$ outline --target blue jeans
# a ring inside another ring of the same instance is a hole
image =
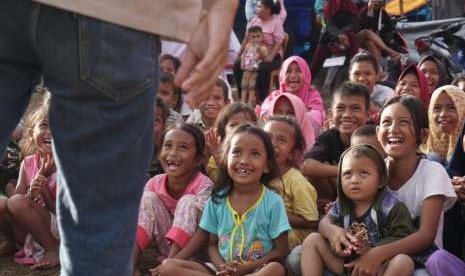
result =
[[[152,156],[153,138],[154,91],[158,84],[158,57],[160,49],[158,37],[31,2],[27,0],[1,0],[0,5],[0,143],[3,146],[24,112],[34,86],[42,74],[46,85],[52,93],[49,121],[53,137],[54,155],[58,171],[58,187],[57,210],[61,241],[60,251],[61,265],[61,275],[132,275],[132,253],[135,240],[138,210],[146,173]]]

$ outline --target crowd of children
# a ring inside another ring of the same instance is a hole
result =
[[[307,60],[293,55],[283,61],[279,75],[279,88],[269,92],[269,71],[279,67],[284,54],[281,48],[283,38],[282,21],[276,16],[280,11],[278,1],[260,0],[257,4],[257,18],[251,20],[236,68],[242,78],[237,84],[240,95],[234,98],[227,80],[219,76],[208,98],[194,110],[187,108],[182,92],[174,83],[174,77],[180,65],[179,59],[168,54],[162,55],[160,61],[161,74],[154,117],[154,145],[153,156],[139,210],[136,243],[133,254],[134,275],[141,275],[140,256],[149,247],[156,249],[158,265],[151,270],[152,275],[318,275],[324,274],[352,275],[465,275],[465,223],[464,213],[465,193],[465,90],[465,78],[460,74],[452,81],[435,57],[424,57],[419,64],[409,64],[400,72],[397,83],[391,87],[382,83],[379,55],[385,50],[394,60],[398,52],[382,46],[377,54],[361,51],[352,57],[347,74],[349,79],[331,93],[327,108],[318,90],[312,86],[312,74]],[[48,98],[26,116],[20,128],[24,129],[20,139],[14,134],[1,164],[0,230],[5,238],[0,247],[0,255],[11,254],[17,263],[43,269],[59,265],[58,249],[60,240],[56,220],[57,175],[52,152],[52,134],[48,127]],[[375,31],[367,35],[360,32],[357,36],[367,44],[376,42]],[[369,5],[380,4],[370,0]]]

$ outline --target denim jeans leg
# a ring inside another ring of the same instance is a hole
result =
[[[151,159],[153,143],[154,90],[157,86],[159,39],[155,36],[44,6],[42,5],[38,25],[38,51],[42,59],[45,84],[53,93],[49,118],[53,139],[55,158],[58,170],[58,205],[57,212],[62,243],[60,249],[61,275],[132,275],[131,259],[135,238],[138,210],[146,173]]]
[[[0,2],[0,109],[0,157],[7,144],[9,136],[18,123],[26,108],[32,91],[39,78],[40,64],[34,52],[30,38],[30,28],[32,3],[28,1],[5,0]]]

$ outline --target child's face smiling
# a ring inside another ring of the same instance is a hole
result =
[[[374,67],[370,62],[364,62],[355,62],[352,66],[349,75],[350,80],[356,82],[361,83],[365,85],[369,88],[370,93],[372,93],[377,80],[377,74]]]
[[[164,171],[168,174],[168,177],[183,178],[192,175],[197,165],[201,162],[197,156],[197,150],[194,137],[190,134],[180,129],[174,129],[165,134],[159,158]]]
[[[215,85],[209,98],[207,101],[202,103],[200,107],[201,114],[204,119],[213,123],[216,119],[217,118],[220,111],[227,103],[227,101],[224,97],[224,95],[223,91],[221,87]]]
[[[416,137],[413,120],[408,109],[399,103],[395,103],[386,107],[383,111],[380,118],[380,123],[377,129],[377,136],[381,145],[388,156],[396,158],[402,157],[413,154],[416,154]]]
[[[264,130],[269,136],[272,142],[274,150],[277,163],[281,173],[285,173],[285,170],[290,167],[290,162],[289,162],[295,147],[295,130],[291,126],[286,123],[278,121],[269,121],[264,125]]]
[[[378,167],[373,160],[365,156],[355,156],[351,153],[348,153],[344,158],[341,165],[341,184],[344,195],[356,204],[368,204],[372,202],[375,197],[377,192],[380,187],[380,176]]]
[[[459,121],[458,116],[457,110],[451,98],[443,91],[438,97],[433,107],[433,120],[436,125],[441,132],[446,133],[451,133],[456,127]]]
[[[285,81],[288,91],[285,92],[298,93],[302,88],[304,83],[304,77],[297,63],[293,62],[289,65],[288,69],[285,74]]]
[[[269,171],[268,166],[268,158],[264,143],[260,138],[253,134],[247,133],[239,133],[234,135],[233,135],[227,157],[227,168],[228,174],[233,181],[235,187],[238,188],[243,186],[248,187],[259,184],[262,174]]]
[[[335,126],[341,134],[347,138],[347,145],[350,141],[350,137],[355,130],[359,127],[366,124],[367,116],[367,112],[365,106],[365,98],[361,96],[345,96],[340,94],[336,94],[333,99],[332,110],[332,119]]]
[[[43,152],[47,153],[52,152],[52,137],[51,132],[49,128],[48,119],[45,119],[40,122],[36,124],[35,125],[32,131],[32,134],[33,140],[38,149]]]
[[[424,73],[427,80],[430,93],[431,95],[435,88],[437,88],[439,81],[440,77],[439,74],[439,70],[437,66],[434,62],[430,60],[426,60],[426,61],[422,63],[419,69]]]
[[[405,74],[403,78],[399,81],[395,88],[395,91],[396,95],[400,95],[407,94],[417,97],[419,99],[421,99],[421,94],[420,85],[418,79],[416,75],[412,73],[407,73],[409,74]]]

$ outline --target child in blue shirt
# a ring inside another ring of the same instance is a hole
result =
[[[262,275],[285,275],[285,271],[282,261],[288,253],[287,233],[290,229],[284,205],[280,196],[269,190],[265,185],[279,175],[271,141],[267,134],[257,127],[245,124],[240,126],[229,139],[222,159],[217,184],[211,197],[208,201],[203,212],[199,227],[209,233],[209,240],[208,251],[211,263],[203,264],[190,261],[170,259],[163,263],[159,271],[160,275],[187,275],[191,274],[200,275],[253,275],[258,272]]]

